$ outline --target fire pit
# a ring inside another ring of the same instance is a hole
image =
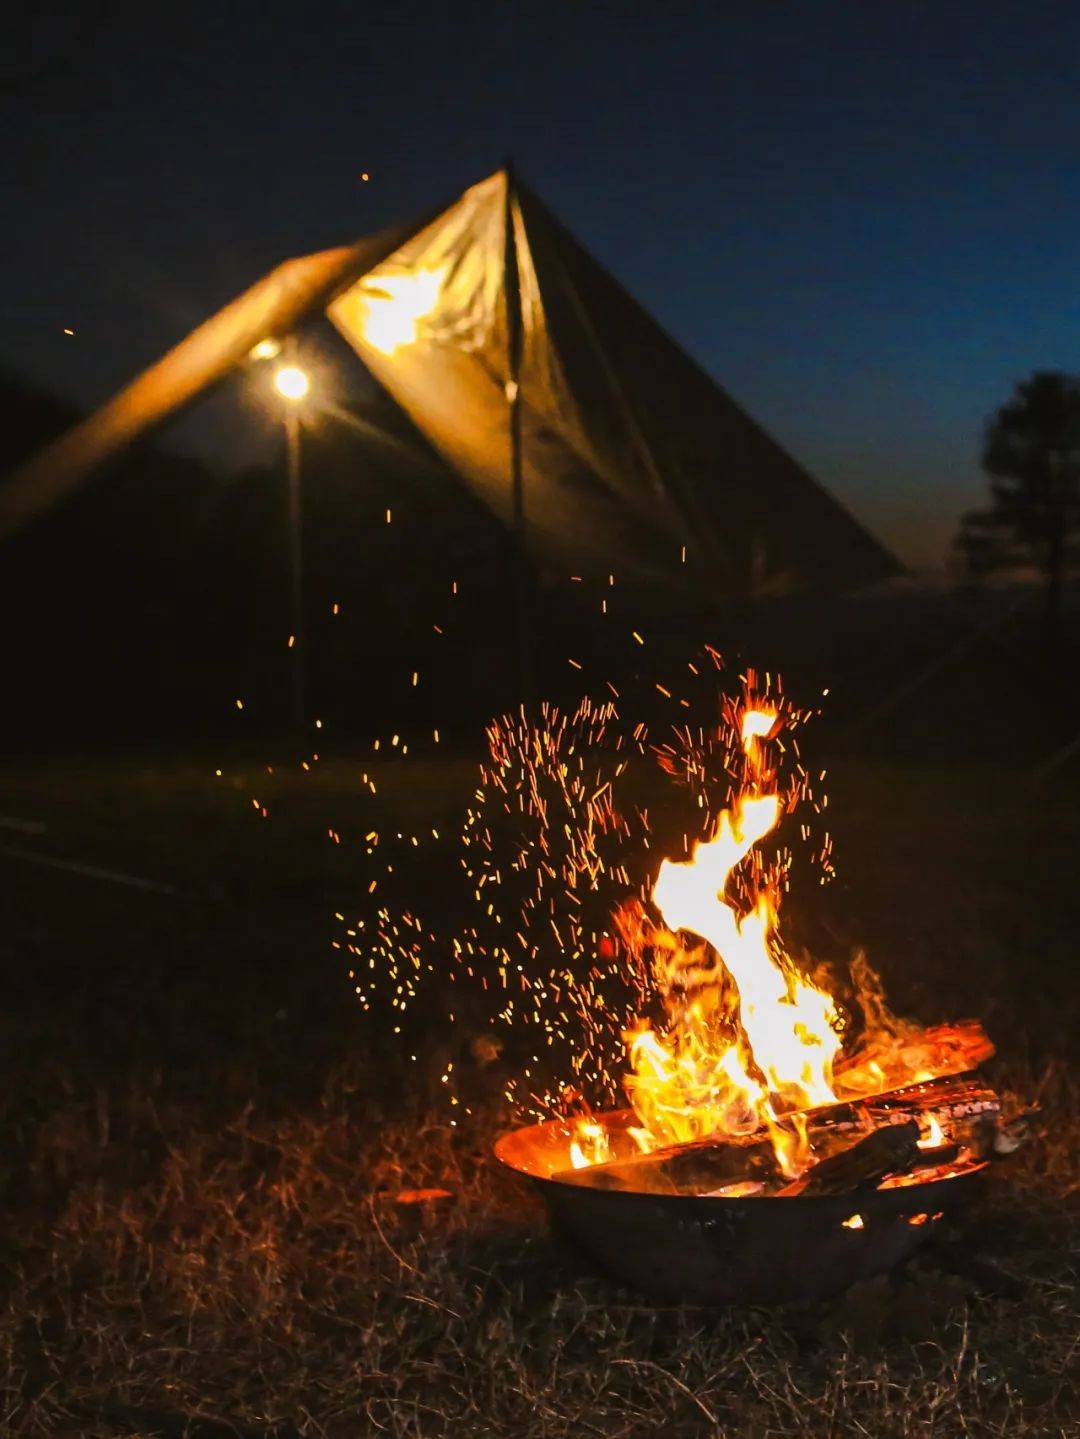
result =
[[[454,1007],[494,1026],[469,1042],[496,1052],[503,1026],[532,1039],[504,1096],[538,1122],[502,1137],[495,1155],[538,1188],[556,1225],[610,1273],[659,1298],[705,1302],[765,1302],[827,1295],[906,1260],[968,1193],[993,1155],[1015,1146],[1023,1121],[1002,1123],[998,1096],[973,1076],[994,1048],[977,1021],[926,1027],[891,1012],[877,977],[861,955],[819,963],[790,952],[778,923],[799,848],[805,846],[823,884],[832,874],[830,838],[818,828],[826,804],[800,757],[799,731],[809,715],[789,704],[779,680],[748,670],[721,703],[719,724],[679,723],[651,752],[686,824],[681,838],[652,828],[627,755],[647,756],[644,722],[625,730],[611,700],[583,702],[570,720],[548,707],[490,727],[490,761],[464,827],[462,864],[480,914],[445,947]],[[425,975],[439,973],[424,948],[425,928],[415,915],[380,912],[374,947],[386,957],[394,1029]],[[377,966],[372,955],[350,975],[367,1006]],[[456,1078],[449,1060],[440,1080],[449,1093]]]
[[[575,1124],[555,1119],[504,1134],[494,1146],[497,1159],[533,1184],[546,1205],[554,1229],[610,1276],[656,1299],[703,1304],[766,1304],[829,1297],[859,1280],[893,1269],[914,1254],[944,1217],[968,1199],[994,1151],[998,1108],[991,1091],[963,1083],[952,1088],[944,1106],[968,1106],[964,1120],[973,1142],[952,1153],[948,1162],[830,1193],[746,1194],[737,1180],[726,1193],[680,1191],[679,1156],[694,1156],[694,1147],[673,1148],[666,1159],[572,1168]],[[629,1110],[594,1116],[612,1152],[625,1153],[635,1116]],[[884,1097],[877,1106],[878,1117],[908,1113],[933,1085]],[[848,1105],[832,1121],[837,1130],[854,1123]],[[729,1157],[734,1170],[744,1155]]]
[[[793,965],[777,934],[778,906],[787,881],[787,859],[764,860],[760,845],[805,796],[803,782],[784,787],[777,767],[791,713],[748,696],[731,710],[727,731],[728,772],[736,768],[731,800],[683,862],[662,861],[646,903],[630,904],[617,917],[629,966],[651,983],[664,1011],[662,1024],[638,1019],[623,1030],[629,1067],[622,1080],[633,1109],[545,1122],[508,1134],[496,1145],[497,1158],[536,1184],[555,1224],[610,1273],[657,1297],[705,1302],[766,1302],[825,1296],[906,1260],[968,1191],[997,1148],[1008,1147],[997,1096],[971,1073],[994,1049],[976,1021],[925,1029],[891,1015],[874,975],[858,960],[852,966],[863,1028],[845,1045],[848,1023],[828,988]]]

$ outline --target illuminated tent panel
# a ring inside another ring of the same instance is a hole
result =
[[[397,228],[349,245],[285,261],[189,334],[182,341],[95,412],[19,468],[0,485],[0,537],[19,529],[58,502],[102,463],[206,392],[246,359],[253,348],[263,340],[287,335],[307,317],[323,308],[331,296],[399,245],[403,231]]]
[[[0,489],[0,534],[76,482],[92,465],[212,384],[266,335],[281,335],[308,315],[323,311],[442,458],[505,524],[512,521],[513,497],[508,385],[511,380],[507,263],[515,265],[520,321],[519,403],[525,541],[537,565],[553,574],[617,572],[624,580],[699,597],[853,588],[897,573],[895,560],[707,376],[556,220],[537,197],[501,171],[473,186],[437,217],[345,248],[289,262],[211,319],[135,383]]]
[[[507,177],[502,171],[477,185],[332,304],[328,313],[368,366],[447,461],[466,478],[504,521],[510,522],[511,494],[506,394],[508,345],[504,272],[507,214],[512,220],[521,296],[525,519],[531,549],[547,565],[611,568],[636,575],[728,593],[780,593],[804,587],[840,589],[881,579],[898,569],[891,557],[691,360],[525,188],[515,185],[507,203]],[[689,571],[680,564],[684,544],[693,558]]]
[[[544,300],[548,333],[602,469],[627,492],[662,491],[678,514],[714,590],[738,594],[779,594],[807,588],[838,591],[879,581],[901,572],[899,563],[672,340],[655,319],[576,241],[534,194],[522,187],[517,191]]]
[[[511,523],[510,438],[508,423],[509,344],[505,276],[507,186],[505,173],[498,173],[468,190],[459,201],[331,304],[328,315],[374,374],[451,467],[464,477],[502,521]],[[658,577],[676,569],[687,526],[661,486],[641,486],[639,471],[607,463],[611,458],[594,449],[546,323],[544,296],[533,264],[528,233],[516,195],[510,197],[522,314],[522,352],[519,373],[523,431],[522,456],[526,539],[537,563],[564,574],[594,565]]]

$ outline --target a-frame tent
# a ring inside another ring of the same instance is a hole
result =
[[[103,407],[0,484],[0,536],[20,527],[77,485],[96,465],[183,407],[246,361],[258,342],[287,336],[308,317],[324,312],[435,450],[502,520],[513,526],[540,567],[556,574],[616,571],[630,583],[697,593],[699,599],[849,589],[890,577],[901,568],[889,553],[698,366],[508,170],[499,170],[439,213],[348,246],[286,262],[210,319]]]

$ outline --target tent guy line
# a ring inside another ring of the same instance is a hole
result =
[[[29,820],[8,816],[0,816],[0,830],[8,830],[27,835],[40,835],[46,833],[48,827],[43,821]]]
[[[62,859],[14,846],[0,846],[0,857],[12,858],[47,867],[146,891],[175,896],[178,892],[174,885],[76,861]]]

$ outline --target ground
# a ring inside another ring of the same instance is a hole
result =
[[[350,996],[333,913],[359,911],[369,879],[357,837],[373,824],[453,826],[472,784],[469,760],[370,766],[340,757],[305,774],[212,756],[9,762],[0,776],[1,981],[0,1431],[14,1435],[280,1435],[653,1436],[1071,1436],[1079,1427],[1077,1253],[1076,939],[1080,894],[1070,875],[1080,824],[1076,784],[1040,785],[1021,769],[837,764],[829,787],[840,879],[828,898],[835,944],[868,946],[900,1005],[923,1018],[979,1015],[1000,1045],[992,1077],[1043,1104],[1042,1135],[994,1178],[944,1254],[822,1305],[724,1312],[654,1306],[598,1277],[547,1237],[537,1203],[492,1163],[488,1145],[503,1119],[487,1072],[474,1077],[482,1102],[472,1123],[450,1129],[434,1075],[409,1064]],[[414,880],[432,906],[441,896],[419,851]],[[46,867],[34,856],[77,861],[113,876]],[[377,797],[360,787],[363,768],[377,778]],[[425,1187],[445,1195],[404,1202]]]

